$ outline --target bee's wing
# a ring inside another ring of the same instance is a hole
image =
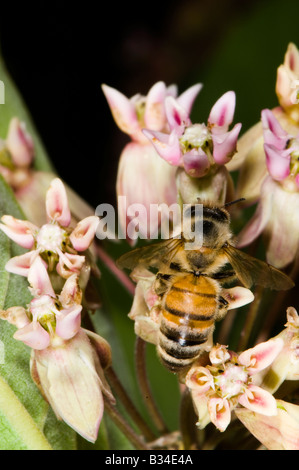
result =
[[[117,265],[121,268],[126,268],[132,270],[137,266],[151,267],[158,268],[162,263],[167,261],[173,257],[179,248],[182,244],[182,239],[169,239],[164,241],[150,245],[135,249],[121,256],[117,261]]]
[[[243,283],[245,287],[249,288],[255,283],[274,290],[286,290],[291,288],[294,286],[294,282],[285,274],[279,270],[265,262],[257,259],[245,253],[230,245],[229,245],[223,249],[227,256],[229,262],[232,266],[241,282]]]

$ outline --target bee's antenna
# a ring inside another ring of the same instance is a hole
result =
[[[225,203],[223,207],[227,207],[239,202],[246,200],[244,199],[246,198],[242,198],[235,200],[231,202]]]

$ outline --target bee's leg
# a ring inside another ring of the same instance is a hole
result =
[[[218,308],[217,321],[223,319],[227,312],[227,311],[229,304],[229,303],[224,297],[220,296],[219,295],[218,302]]]
[[[162,295],[167,291],[171,284],[171,274],[159,273],[161,272],[157,273],[155,282],[154,283],[154,290],[157,295]]]

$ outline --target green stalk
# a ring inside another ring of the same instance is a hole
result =
[[[244,326],[241,333],[240,338],[237,349],[238,351],[242,351],[246,349],[256,319],[258,314],[262,298],[263,291],[264,291],[263,287],[257,286],[255,293],[255,299],[251,304],[249,308]]]
[[[145,341],[138,337],[136,339],[135,358],[136,364],[137,378],[143,399],[152,419],[161,435],[168,434],[169,431],[158,409],[151,391],[146,372],[146,345]]]
[[[151,450],[144,442],[135,432],[124,419],[120,414],[116,408],[116,407],[111,404],[108,399],[104,397],[105,405],[105,410],[117,426],[134,446],[138,450]]]
[[[133,420],[148,441],[153,441],[156,437],[136,408],[129,397],[127,393],[123,387],[112,367],[109,367],[105,372],[106,376],[115,392],[124,406],[127,412]]]

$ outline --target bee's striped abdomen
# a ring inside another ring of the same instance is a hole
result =
[[[158,351],[162,361],[166,367],[175,372],[191,364],[200,353],[202,344],[207,341],[209,333],[213,330],[215,320],[215,316],[218,310],[218,284],[211,279],[203,276],[197,277],[192,274],[188,274],[177,281],[173,284],[163,300],[161,322],[159,336]]]

